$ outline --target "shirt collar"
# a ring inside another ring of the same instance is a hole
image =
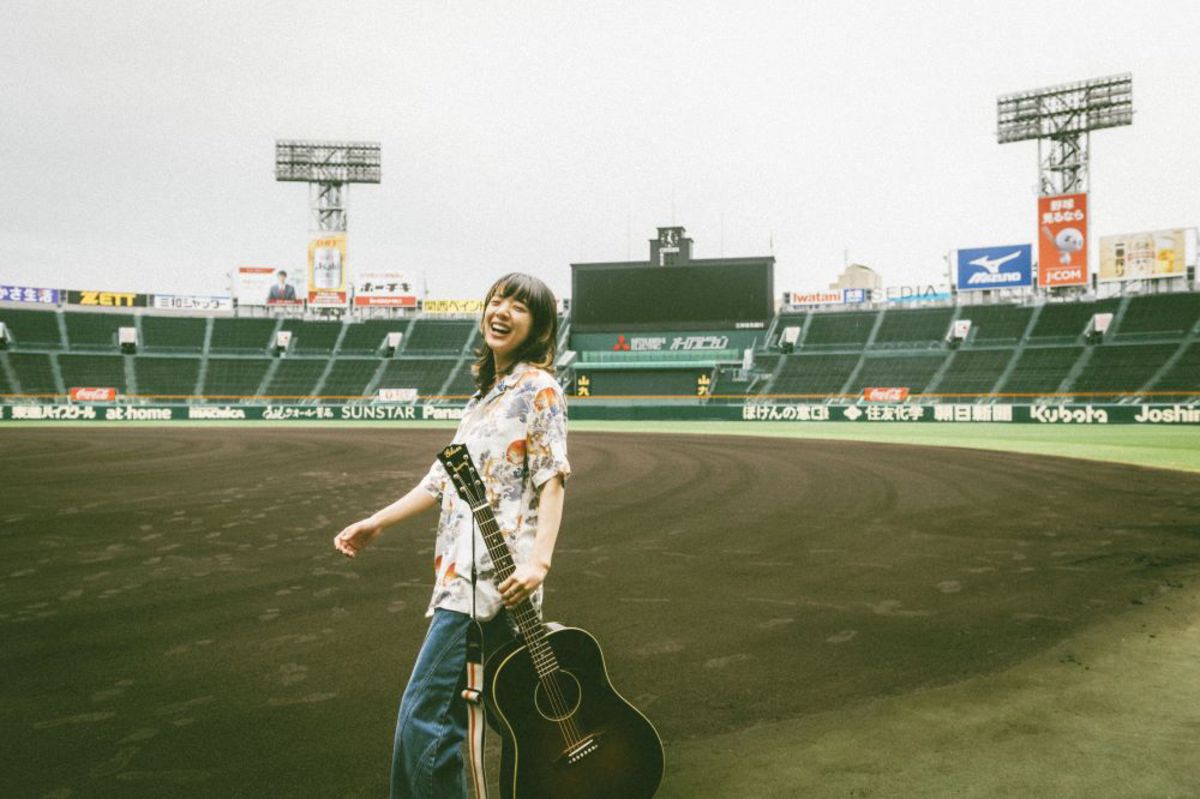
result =
[[[534,368],[524,361],[514,364],[509,373],[495,383],[491,390],[484,396],[479,397],[481,402],[485,402],[502,394],[514,386],[526,372]]]

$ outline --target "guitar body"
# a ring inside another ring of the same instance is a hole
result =
[[[612,688],[599,644],[590,634],[578,628],[560,627],[545,634],[560,669],[544,681],[539,680],[530,652],[519,638],[492,654],[485,664],[486,703],[489,720],[502,737],[500,792],[502,799],[589,799],[603,797],[639,799],[652,797],[661,782],[664,762],[661,741],[649,721]]]

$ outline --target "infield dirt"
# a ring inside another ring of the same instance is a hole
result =
[[[589,629],[602,641],[615,686],[654,721],[668,747],[668,772],[662,795],[694,795],[694,774],[676,773],[710,742],[724,779],[714,795],[739,796],[738,768],[770,771],[772,764],[746,758],[727,742],[774,724],[805,725],[864,747],[863,758],[885,772],[895,760],[860,722],[864,706],[973,685],[1039,657],[1074,657],[1082,680],[1090,667],[1064,644],[1102,625],[1126,623],[1150,601],[1167,608],[1176,590],[1194,585],[1200,562],[1200,475],[1020,454],[840,441],[574,433],[566,515],[547,591],[547,617]],[[396,704],[426,626],[434,516],[393,530],[352,563],[329,546],[340,527],[397,498],[423,474],[450,431],[396,429],[47,429],[5,430],[0,439],[0,629],[5,796],[383,796]],[[882,773],[857,784],[858,795],[894,795]],[[1008,694],[985,691],[966,694],[964,707],[1011,700]],[[954,719],[930,715],[929,724],[950,725]],[[781,776],[800,763],[778,762]]]

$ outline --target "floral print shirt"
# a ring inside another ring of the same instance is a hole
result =
[[[532,557],[536,536],[541,485],[560,473],[565,480],[570,472],[566,443],[566,407],[562,389],[550,373],[520,362],[483,397],[477,394],[467,405],[452,443],[465,444],[484,484],[492,510],[516,564],[526,563]],[[441,510],[435,549],[435,585],[426,616],[432,616],[436,607],[472,614],[471,568],[473,536],[477,580],[474,615],[481,620],[493,618],[503,606],[496,584],[495,568],[467,503],[460,499],[443,466],[436,460],[421,484],[435,499],[440,499]],[[542,590],[540,586],[530,598],[536,611],[540,613]]]

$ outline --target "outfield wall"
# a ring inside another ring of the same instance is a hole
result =
[[[929,405],[889,404],[837,406],[812,403],[749,403],[737,405],[640,405],[618,406],[577,403],[570,405],[570,417],[577,420],[723,421],[766,422],[835,422],[883,424],[897,422],[1081,425],[1132,424],[1155,425],[1200,425],[1200,404],[1177,405],[1053,404],[951,404]],[[101,421],[197,422],[202,421],[333,422],[393,423],[459,420],[463,407],[415,404],[281,405],[206,405],[198,406],[156,405],[134,406],[76,403],[72,404],[44,404],[0,405],[0,421],[61,421],[66,422]]]

